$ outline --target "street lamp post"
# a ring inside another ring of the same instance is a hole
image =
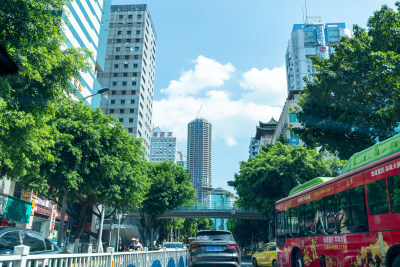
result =
[[[109,88],[103,88],[101,89],[100,89],[95,93],[91,95],[84,97],[83,100],[87,99],[88,98],[96,95],[105,93],[105,92],[109,91]]]

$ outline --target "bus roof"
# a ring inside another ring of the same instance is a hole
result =
[[[370,147],[364,150],[354,154],[347,162],[341,172],[343,174],[356,169],[363,166],[382,158],[400,151],[400,134],[396,135]]]
[[[290,191],[288,196],[290,196],[315,186],[330,180],[334,178],[335,177],[317,177],[300,185],[294,188]]]
[[[294,193],[283,199],[276,201],[276,205],[277,204],[284,202],[301,195],[326,185],[330,184],[361,172],[380,164],[400,157],[400,152],[397,152],[384,158],[379,159],[373,162],[367,164],[356,169],[340,175],[337,177],[328,180],[310,187],[298,192]]]

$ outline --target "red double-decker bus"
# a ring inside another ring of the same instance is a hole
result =
[[[400,266],[400,134],[354,155],[350,158],[340,176],[333,178],[316,178],[292,190],[288,197],[276,202],[275,212],[276,220],[277,266],[369,266]]]

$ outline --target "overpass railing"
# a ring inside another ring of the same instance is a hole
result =
[[[123,252],[114,253],[112,248],[108,248],[106,253],[69,254],[39,254],[37,255],[29,254],[29,247],[22,245],[14,247],[14,254],[10,254],[9,256],[0,256],[0,262],[1,266],[14,267],[186,267],[188,264],[188,253],[186,249],[148,251],[145,247],[145,251]]]

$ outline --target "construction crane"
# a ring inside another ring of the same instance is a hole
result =
[[[180,161],[183,161],[183,157],[187,158],[185,157],[188,157],[181,152],[182,151],[177,151],[177,154],[181,155],[180,156]]]

